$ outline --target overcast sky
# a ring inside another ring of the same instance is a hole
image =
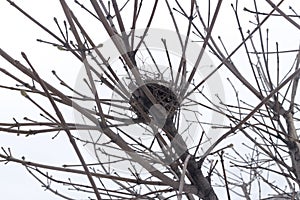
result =
[[[25,51],[38,67],[40,75],[49,80],[53,80],[51,70],[55,68],[60,74],[71,73],[64,66],[72,67],[72,72],[75,76],[81,65],[74,57],[65,53],[62,57],[60,52],[56,49],[40,43],[36,42],[36,38],[45,39],[51,38],[22,15],[17,10],[10,6],[8,2],[0,0],[0,23],[1,29],[0,36],[0,47],[17,59],[21,60],[20,51]],[[19,157],[24,156],[29,160],[48,164],[59,165],[70,163],[78,162],[71,146],[68,141],[67,137],[60,135],[56,140],[50,141],[54,134],[35,137],[29,137],[25,138],[0,132],[0,146],[5,148],[11,147],[14,156]],[[51,200],[60,199],[49,192],[45,192],[40,185],[31,175],[26,172],[25,168],[13,163],[9,163],[6,165],[0,164],[0,198],[10,200],[25,199],[23,200],[36,199]],[[32,117],[39,117],[39,111],[33,107],[27,107],[28,101],[20,96],[19,92],[11,92],[0,89],[1,98],[0,103],[1,112],[0,117],[0,121],[13,122],[12,117],[16,117],[16,119],[21,121],[29,112]],[[37,19],[51,29],[57,31],[53,18],[55,16],[60,20],[64,19],[60,6],[59,1],[52,1],[16,0],[14,1]],[[275,20],[271,20],[264,29],[269,28],[271,36],[270,35],[271,48],[275,51],[275,46],[274,42],[278,40],[282,50],[297,49],[300,41],[298,30],[283,19],[279,18]],[[218,18],[215,28],[214,37],[221,35],[229,49],[233,50],[241,40],[237,30],[237,26],[234,20],[234,15],[230,6],[231,1],[224,0],[222,7],[222,17]],[[171,23],[164,17],[166,13],[158,7],[158,11],[154,21],[154,27],[159,28],[172,28]],[[300,0],[287,0],[281,7],[284,10],[288,10],[288,6],[292,5],[297,12],[300,13]],[[255,27],[248,22],[249,14],[245,14],[241,11],[241,18],[248,29],[252,29]],[[91,33],[96,35],[103,34],[103,41],[108,38],[105,34],[97,32],[102,27],[90,27]],[[15,85],[15,82],[5,78],[0,73],[0,83],[4,82],[8,85]],[[0,57],[0,67],[10,70],[14,69]],[[253,3],[248,0],[248,5],[240,5],[241,9],[245,6],[253,9]],[[82,148],[86,159],[92,161],[92,157]],[[267,12],[272,9],[264,3],[263,11]],[[66,78],[69,83],[74,83],[74,76],[69,76],[70,79]],[[82,19],[87,22],[91,19],[82,14]],[[67,116],[72,117],[71,111],[66,110]],[[240,63],[246,62],[246,58],[241,58]],[[80,9],[75,7],[78,12],[83,13]],[[286,63],[290,67],[292,63]],[[73,4],[73,0],[68,2]]]

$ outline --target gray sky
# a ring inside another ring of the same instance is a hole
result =
[[[66,78],[69,83],[74,83],[76,74],[81,66],[72,56],[65,54],[62,57],[60,52],[56,49],[40,43],[36,42],[37,38],[48,40],[50,37],[22,15],[5,1],[0,1],[0,23],[1,27],[0,47],[17,59],[21,61],[20,51],[24,51],[37,66],[40,74],[48,80],[53,80],[51,70],[54,69],[61,74],[70,73],[69,69],[71,66],[73,75]],[[18,137],[0,132],[0,146],[5,148],[11,147],[13,155],[17,157],[25,156],[26,160],[56,165],[78,162],[71,146],[68,141],[66,135],[59,135],[57,139],[51,140],[54,134],[32,137]],[[47,200],[60,199],[49,192],[45,192],[33,177],[27,173],[24,167],[13,163],[9,163],[6,165],[0,164],[0,191],[1,199],[13,200],[22,199],[40,199]],[[0,110],[1,109],[0,121],[13,122],[12,117],[16,117],[16,119],[21,121],[23,117],[29,115],[35,117],[39,117],[39,110],[33,106],[29,107],[30,103],[17,92],[12,92],[1,90]],[[52,30],[57,30],[53,20],[54,15],[60,20],[64,19],[60,6],[59,1],[37,1],[31,0],[21,1],[15,0],[15,2]],[[286,50],[293,48],[297,50],[300,40],[298,30],[283,19],[278,18],[267,23],[265,27],[270,29],[270,43],[273,45],[269,48],[275,49],[274,41],[278,41],[281,49]],[[222,7],[222,17],[218,18],[214,31],[214,37],[221,35],[229,49],[229,51],[234,49],[241,40],[237,30],[237,26],[230,5],[232,1],[224,0]],[[154,28],[173,28],[165,17],[164,19],[165,12],[158,7],[158,12],[154,22]],[[300,2],[297,0],[287,0],[281,7],[286,11],[290,4],[300,14]],[[102,34],[103,42],[108,37],[102,33],[99,33],[100,27],[89,27],[91,33],[97,35]],[[0,73],[0,83],[4,82],[8,85],[13,85],[16,83],[5,78]],[[7,69],[13,68],[0,57],[0,67]],[[86,160],[93,161],[92,157],[82,147]],[[246,28],[252,29],[255,27],[245,20],[243,22]],[[247,59],[243,57],[236,63],[240,64],[247,63]],[[252,2],[248,1],[249,5],[240,5],[241,9],[245,6],[253,8]],[[241,20],[246,19],[249,15],[245,15],[241,12]],[[66,110],[67,116],[71,118],[72,114],[70,110]],[[91,19],[83,14],[82,19],[87,21]],[[269,11],[270,7],[266,5],[264,11]],[[81,10],[75,7],[75,11],[82,12]],[[287,65],[292,66],[289,59]],[[87,181],[84,176],[83,181]],[[159,3],[163,4],[163,0]]]

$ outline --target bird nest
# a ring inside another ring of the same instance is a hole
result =
[[[145,85],[149,90],[155,99],[157,104],[159,104],[164,108],[167,113],[167,117],[169,118],[174,116],[180,105],[180,104],[177,97],[171,89],[161,83],[146,83]],[[149,114],[149,111],[153,104],[150,100],[146,95],[144,91],[143,87],[139,87],[132,92],[131,97],[129,102],[133,111],[134,112],[135,112],[138,117],[141,117],[142,115],[137,105],[138,104],[143,111],[147,114]]]

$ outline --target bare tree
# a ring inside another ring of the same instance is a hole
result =
[[[56,71],[52,71],[54,78],[60,82],[60,86],[38,73],[44,68],[35,65],[34,56],[29,52],[21,52],[22,61],[18,61],[4,49],[0,49],[0,55],[17,71],[4,67],[0,68],[2,74],[14,80],[17,86],[1,83],[2,93],[8,90],[19,91],[29,104],[40,109],[40,118],[25,117],[22,121],[13,118],[13,122],[0,122],[0,134],[14,134],[18,136],[38,137],[42,134],[54,135],[53,140],[59,135],[66,135],[81,164],[70,163],[59,166],[30,161],[26,157],[18,158],[14,153],[13,147],[2,147],[1,158],[4,163],[19,163],[47,190],[65,199],[78,199],[77,195],[70,195],[67,190],[73,190],[91,199],[286,199],[299,199],[300,170],[299,117],[300,106],[298,89],[300,56],[299,51],[299,3],[295,0],[288,1],[292,5],[287,8],[283,1],[275,2],[270,0],[249,2],[209,1],[145,1],[141,0],[111,1],[68,2],[59,0],[65,17],[63,21],[53,18],[58,30],[51,30],[11,0],[7,2],[49,35],[51,39],[36,39],[41,43],[55,49],[64,55],[69,54],[74,57],[74,62],[82,63],[74,86],[65,80],[69,74],[59,75]],[[105,32],[109,39],[98,38],[88,31],[90,25],[99,27],[99,32]],[[89,17],[90,23],[84,22],[74,11],[77,5]],[[84,146],[94,156],[94,162],[87,162],[80,146]],[[273,38],[273,29],[273,23],[284,28],[279,38]],[[72,177],[85,176],[89,182],[76,182]],[[172,29],[155,28],[166,21]],[[67,116],[66,108],[74,111],[74,117]],[[288,47],[281,48],[280,43],[288,42]],[[230,30],[229,35],[221,31],[225,28]],[[65,174],[60,176],[54,173]]]

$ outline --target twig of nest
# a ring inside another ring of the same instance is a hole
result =
[[[156,102],[162,106],[164,108],[167,113],[167,118],[171,118],[175,114],[178,109],[180,105],[179,101],[178,101],[177,97],[171,89],[167,87],[162,84],[156,83],[147,83],[145,84],[156,100]],[[140,112],[138,111],[136,103],[138,103],[146,114],[149,114],[149,110],[153,105],[152,103],[148,98],[141,87],[139,87],[132,92],[131,97],[129,102],[131,106],[131,109],[135,112],[138,117],[142,116]]]

